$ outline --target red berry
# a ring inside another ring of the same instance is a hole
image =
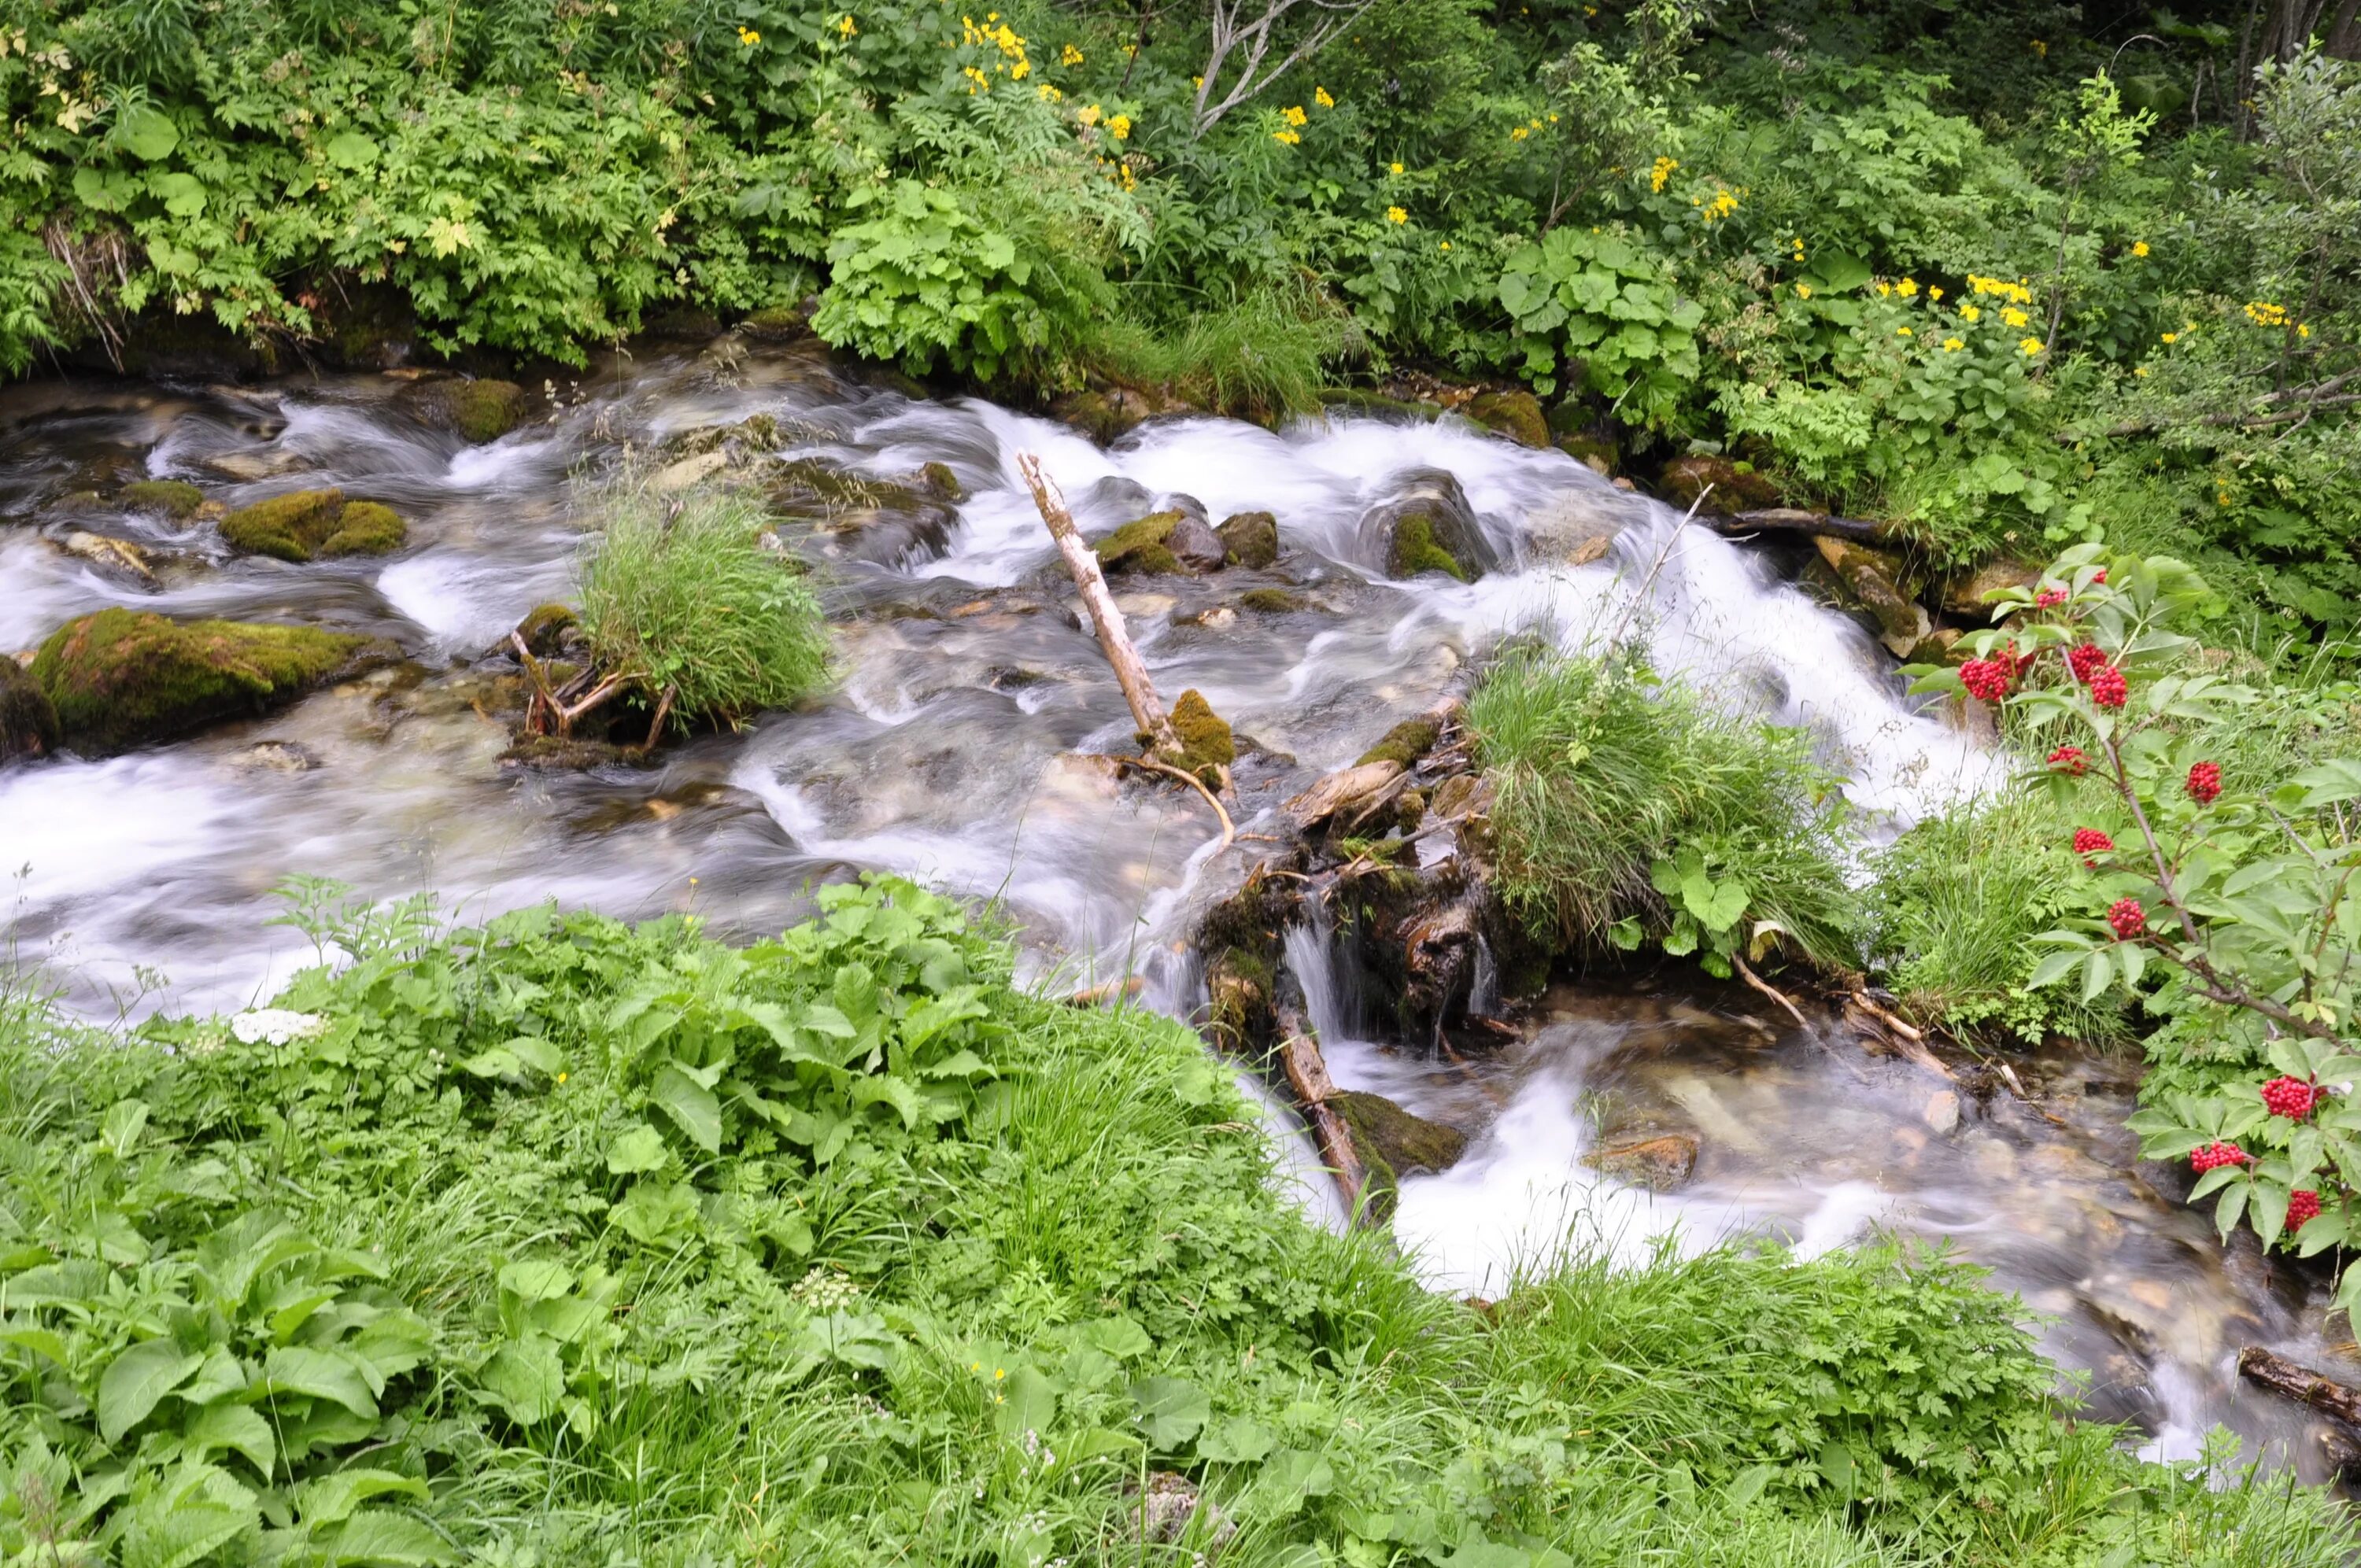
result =
[[[2290,1193],[2285,1229],[2292,1234],[2322,1212],[2322,1203],[2318,1192],[2309,1190],[2298,1190]]]
[[[2095,643],[2084,642],[2074,645],[2068,652],[2067,658],[2070,670],[2077,681],[2087,684],[2093,671],[2108,663],[2104,650]]]
[[[2103,567],[2096,572],[2092,579],[2093,584],[2100,585],[2105,584],[2107,580],[2107,569]]]
[[[1971,695],[1987,702],[1997,702],[2005,696],[2009,685],[2010,666],[1998,659],[1974,659],[1964,663],[1960,672],[1962,684]]]
[[[2102,707],[2119,708],[2125,706],[2128,696],[2127,683],[2121,670],[2113,664],[2103,664],[2092,672],[2088,681],[2092,701]]]
[[[2218,1141],[2193,1150],[2191,1156],[2191,1169],[2201,1174],[2224,1166],[2241,1166],[2250,1162],[2251,1157],[2236,1145]]]
[[[2202,762],[2191,766],[2186,783],[2186,789],[2191,797],[2200,805],[2210,805],[2221,793],[2222,770],[2219,764],[2212,762]]]
[[[2047,759],[2048,765],[2054,770],[2074,776],[2082,776],[2087,771],[2087,756],[2080,748],[2065,744],[2052,751]]]
[[[2318,1090],[2308,1081],[2283,1076],[2268,1081],[2261,1088],[2261,1097],[2270,1114],[2300,1121],[2310,1114],[2320,1097]]]
[[[2045,588],[2038,592],[2035,601],[2037,608],[2044,609],[2051,608],[2065,602],[2069,595],[2061,588]]]
[[[2110,836],[2094,828],[2084,828],[2076,829],[2072,841],[2073,851],[2084,858],[2086,866],[2095,866],[2092,857],[2101,852],[2114,850],[2115,846]]]
[[[2127,897],[2112,904],[2107,913],[2108,923],[2120,939],[2130,940],[2145,930],[2146,916],[2139,900]]]
[[[1996,659],[2004,664],[2013,678],[2019,677],[2035,663],[2038,650],[2020,654],[2015,652],[2015,645],[2012,641]]]

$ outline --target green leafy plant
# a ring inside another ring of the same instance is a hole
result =
[[[1633,422],[1662,422],[1679,404],[1699,368],[1697,332],[1704,318],[1704,307],[1683,295],[1668,266],[1627,235],[1558,228],[1510,255],[1504,266],[1498,296],[1514,323],[1525,374],[1543,393],[1555,389],[1561,373],[1602,395]]]

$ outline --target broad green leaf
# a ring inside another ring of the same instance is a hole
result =
[[[712,1089],[699,1084],[676,1063],[667,1063],[658,1070],[650,1091],[651,1099],[673,1119],[692,1142],[708,1154],[719,1153],[721,1132],[720,1104]]]
[[[102,1437],[110,1444],[119,1442],[126,1432],[144,1420],[163,1398],[196,1372],[205,1360],[203,1354],[184,1351],[170,1339],[152,1339],[131,1345],[115,1356],[101,1377],[95,1405]]]
[[[577,1276],[563,1264],[548,1258],[511,1262],[500,1268],[498,1283],[501,1288],[526,1302],[536,1302],[564,1296],[573,1289]]]
[[[188,1568],[206,1558],[258,1522],[253,1508],[239,1509],[224,1504],[192,1499],[166,1500],[159,1496],[133,1509],[123,1541],[122,1568]]]
[[[307,1346],[276,1347],[266,1358],[259,1391],[266,1396],[291,1393],[328,1399],[357,1415],[373,1418],[379,1413],[376,1401],[362,1372],[344,1356]]]
[[[1215,1463],[1251,1464],[1265,1458],[1276,1444],[1272,1432],[1246,1416],[1235,1416],[1213,1423],[1200,1434],[1196,1448],[1200,1458]]]
[[[115,128],[115,138],[118,144],[144,161],[154,162],[170,155],[179,144],[180,137],[176,126],[163,112],[150,104],[140,104],[128,109],[120,118]]]
[[[1091,1321],[1082,1332],[1086,1342],[1095,1348],[1118,1360],[1126,1360],[1144,1354],[1152,1348],[1152,1342],[1140,1325],[1126,1315]]]
[[[150,1107],[139,1099],[124,1099],[110,1106],[102,1123],[100,1136],[117,1159],[126,1158],[140,1138],[150,1114]]]
[[[375,1497],[395,1494],[406,1495],[423,1501],[431,1497],[423,1480],[383,1469],[361,1468],[335,1472],[303,1483],[296,1488],[294,1499],[300,1517],[315,1528],[340,1523],[352,1517],[362,1503]]]
[[[202,1461],[218,1450],[242,1453],[266,1479],[271,1475],[276,1457],[275,1437],[270,1423],[249,1406],[227,1401],[200,1407],[183,1424],[182,1434],[190,1457]]]
[[[1136,1420],[1155,1449],[1174,1450],[1192,1440],[1210,1414],[1210,1402],[1202,1389],[1187,1380],[1158,1376],[1133,1385],[1132,1394],[1137,1407]]]
[[[661,1134],[642,1122],[625,1131],[609,1145],[605,1158],[608,1170],[614,1174],[633,1174],[655,1169],[662,1166],[666,1157],[666,1150]]]
[[[461,1561],[461,1554],[428,1526],[402,1515],[378,1509],[365,1509],[352,1516],[323,1547],[333,1568],[426,1568]]]
[[[330,138],[324,150],[330,162],[342,169],[356,170],[368,169],[376,163],[379,155],[379,145],[368,137],[348,129]]]
[[[531,1426],[545,1420],[556,1413],[565,1387],[565,1373],[556,1344],[537,1335],[501,1345],[478,1373],[478,1384],[517,1424]]]

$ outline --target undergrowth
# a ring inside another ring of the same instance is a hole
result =
[[[1808,1263],[1731,1249],[1620,1274],[1577,1260],[1487,1307],[1428,1295],[1378,1237],[1322,1231],[1275,1190],[1260,1124],[1191,1034],[1157,1016],[1054,1005],[1011,987],[1011,950],[905,883],[825,889],[816,922],[736,951],[677,917],[638,927],[544,908],[444,931],[416,905],[375,911],[311,895],[300,917],[343,966],[302,973],[270,1010],[155,1024],[130,1036],[79,1033],[28,1003],[0,1013],[0,1553],[8,1563],[1141,1564],[1546,1564],[2322,1563],[2352,1551],[2350,1530],[2313,1495],[2277,1480],[2212,1489],[2199,1472],[2136,1464],[2109,1429],[2062,1420],[2014,1303],[1947,1259],[1882,1250]]]

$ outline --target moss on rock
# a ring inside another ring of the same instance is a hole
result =
[[[204,502],[203,492],[193,484],[180,480],[140,480],[126,486],[118,499],[126,509],[179,520],[193,514]]]
[[[1267,568],[1277,562],[1279,545],[1276,516],[1268,510],[1239,513],[1225,519],[1215,530],[1224,547],[1226,564],[1256,569]]]
[[[941,499],[956,503],[965,500],[966,493],[955,473],[948,464],[932,460],[922,466],[920,476],[927,488]]]
[[[1394,726],[1374,745],[1357,759],[1356,766],[1382,762],[1398,762],[1407,769],[1433,747],[1441,733],[1440,724],[1433,718],[1418,718],[1401,721]]]
[[[1263,613],[1287,613],[1309,608],[1309,602],[1299,596],[1284,589],[1266,587],[1250,589],[1240,596],[1239,603],[1246,608]]]
[[[55,708],[45,691],[14,658],[0,652],[0,764],[21,758],[41,757],[56,750],[60,742],[59,722]]]
[[[1480,394],[1468,402],[1465,412],[1476,422],[1532,448],[1547,448],[1551,444],[1549,424],[1538,400],[1529,391],[1521,389]]]
[[[578,617],[573,609],[562,603],[547,603],[533,609],[514,628],[515,634],[536,659],[555,658],[580,641]]]
[[[526,398],[523,389],[514,382],[490,378],[442,378],[411,383],[397,401],[427,424],[458,433],[472,444],[491,442],[513,430],[522,417]]]
[[[298,563],[346,554],[383,554],[397,548],[406,540],[406,526],[392,510],[374,501],[347,501],[339,489],[302,490],[274,497],[228,513],[220,524],[224,538],[237,551]]]
[[[1450,1168],[1466,1152],[1467,1139],[1455,1129],[1418,1116],[1381,1096],[1357,1091],[1342,1091],[1329,1097],[1326,1102],[1345,1123],[1367,1174],[1363,1194],[1368,1213],[1379,1220],[1390,1219],[1394,1211],[1400,1177],[1415,1173],[1440,1173]]]
[[[1226,554],[1225,543],[1201,518],[1178,509],[1151,513],[1125,525],[1093,546],[1104,570],[1175,574],[1211,569],[1220,565]]]
[[[1198,690],[1192,687],[1183,692],[1170,713],[1170,722],[1183,749],[1178,766],[1202,775],[1235,761],[1235,738],[1229,725],[1214,713]]]
[[[814,336],[807,315],[795,304],[782,304],[763,308],[749,314],[738,323],[739,330],[748,336],[765,342],[782,343],[801,341]]]
[[[1425,513],[1412,512],[1401,518],[1394,530],[1388,558],[1388,575],[1397,578],[1413,577],[1430,571],[1439,571],[1463,582],[1471,580],[1467,568],[1437,541],[1433,519]]]
[[[209,620],[178,623],[159,615],[115,608],[78,619],[52,634],[37,653],[29,673],[53,706],[63,742],[88,752],[107,753],[166,738],[230,716],[258,714],[292,698],[346,666],[370,640],[313,629]]]
[[[1777,488],[1747,463],[1708,455],[1694,455],[1676,458],[1664,466],[1658,481],[1659,493],[1671,504],[1687,508],[1704,498],[1704,510],[1730,513],[1779,506],[1782,500]]]

